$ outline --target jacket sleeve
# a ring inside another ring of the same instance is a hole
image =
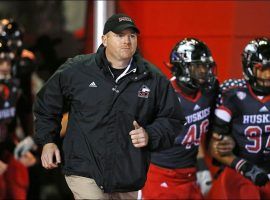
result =
[[[62,73],[64,68],[65,68],[65,64],[58,69],[46,83],[38,93],[35,100],[34,105],[35,129],[34,139],[37,144],[42,145],[53,142],[55,144],[60,137],[61,123],[62,115],[64,107],[65,95],[66,87],[64,86],[64,82]]]
[[[156,96],[157,100],[157,104],[156,106],[157,110],[155,119],[152,124],[145,127],[146,130],[149,136],[149,149],[152,151],[159,149],[170,148],[174,143],[175,138],[181,131],[185,122],[186,122],[183,114],[181,105],[173,88],[168,80],[164,77],[162,77],[157,84],[157,92]]]

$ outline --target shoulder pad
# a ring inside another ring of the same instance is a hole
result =
[[[229,90],[237,88],[247,88],[247,85],[245,80],[243,79],[231,79],[224,81],[220,86],[220,90],[223,92],[229,91]]]

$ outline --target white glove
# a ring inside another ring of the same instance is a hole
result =
[[[197,184],[199,185],[201,192],[203,195],[204,196],[208,193],[212,185],[212,178],[209,170],[204,170],[202,171],[197,171],[196,176],[197,180]]]
[[[17,159],[22,155],[23,155],[28,152],[28,151],[37,149],[37,146],[34,141],[32,137],[31,136],[27,136],[27,137],[23,139],[23,140],[19,142],[15,148],[14,153],[15,158]]]

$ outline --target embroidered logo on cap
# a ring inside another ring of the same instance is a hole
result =
[[[132,20],[128,17],[122,17],[118,18],[119,20],[119,22],[124,21],[128,21],[132,22]]]

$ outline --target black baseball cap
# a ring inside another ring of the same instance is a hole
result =
[[[119,13],[120,14],[115,14],[110,17],[106,22],[104,27],[103,34],[104,35],[110,31],[115,32],[113,33],[118,33],[126,29],[130,28],[135,30],[135,32],[140,33],[139,29],[138,29],[133,21],[130,17],[125,14]]]

